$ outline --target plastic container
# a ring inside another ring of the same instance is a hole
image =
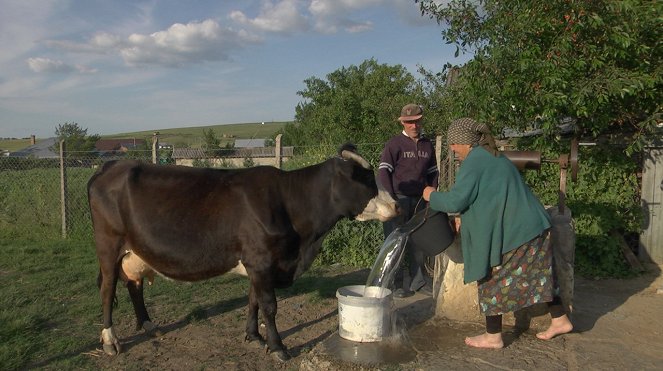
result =
[[[338,289],[336,294],[338,301],[339,325],[339,336],[345,339],[358,342],[378,342],[389,336],[391,328],[391,317],[393,310],[393,300],[391,290],[375,286],[354,285],[352,286],[346,286]]]

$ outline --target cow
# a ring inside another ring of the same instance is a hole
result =
[[[103,326],[101,337],[104,352],[112,356],[121,352],[121,344],[113,329],[112,313],[118,279],[126,284],[137,320],[137,328],[153,334],[159,330],[149,317],[144,303],[143,290],[144,277],[151,282],[156,274],[179,281],[200,281],[232,271],[246,275],[250,281],[245,339],[265,347],[276,359],[284,361],[290,358],[277,330],[275,319],[277,310],[275,288],[287,287],[310,266],[320,250],[324,236],[342,218],[385,221],[398,214],[396,203],[387,192],[377,187],[374,173],[368,162],[357,154],[353,145],[343,145],[338,155],[318,164],[291,171],[285,171],[268,166],[229,170],[168,165],[154,165],[133,160],[108,161],[88,182],[88,196],[99,268],[98,282],[103,310]],[[258,332],[258,309],[262,314],[266,327],[266,341]]]

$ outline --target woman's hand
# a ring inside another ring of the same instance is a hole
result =
[[[436,188],[429,186],[428,186],[424,188],[422,196],[425,201],[430,201],[430,195],[431,193],[436,191]]]

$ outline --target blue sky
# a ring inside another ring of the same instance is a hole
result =
[[[434,21],[421,16],[415,0],[251,0],[233,1],[197,0],[0,0],[0,137],[53,137],[56,126],[65,122],[75,122],[92,134],[103,135],[141,130],[251,122],[292,120],[301,97],[295,93],[305,88],[303,81],[312,76],[323,78],[330,72],[374,58],[380,63],[402,65],[415,75],[418,65],[438,72],[445,63],[463,64],[470,56],[454,57],[455,48],[444,43],[440,35],[441,28]]]

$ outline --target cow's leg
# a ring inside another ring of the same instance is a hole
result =
[[[148,334],[158,336],[161,334],[156,325],[151,321],[144,302],[143,285],[143,279],[139,281],[128,280],[127,287],[133,306],[137,321],[136,326],[136,331],[143,329]]]
[[[259,305],[258,298],[252,284],[249,289],[249,298],[247,318],[246,329],[246,341],[251,342],[257,342],[259,346],[264,347],[266,343],[264,339],[260,334],[258,328],[258,315]]]
[[[115,296],[120,267],[119,252],[122,245],[122,239],[109,236],[95,228],[95,240],[100,268],[99,279],[99,285],[103,314],[103,328],[101,334],[101,338],[104,352],[110,355],[115,355],[121,352],[121,346],[119,340],[113,331],[112,309]]]
[[[279,334],[276,325],[276,318],[277,308],[276,297],[273,284],[271,279],[261,279],[252,281],[252,289],[257,299],[265,323],[267,335],[267,344],[269,352],[276,358],[281,361],[285,361],[290,358]],[[249,325],[247,322],[247,329]]]
[[[121,346],[118,339],[113,330],[112,311],[113,301],[114,301],[118,275],[118,270],[119,266],[117,264],[113,267],[109,267],[102,263],[101,268],[100,297],[101,295],[103,314],[103,329],[101,335],[101,340],[103,344],[103,348],[104,352],[110,355],[115,355],[121,352]]]

